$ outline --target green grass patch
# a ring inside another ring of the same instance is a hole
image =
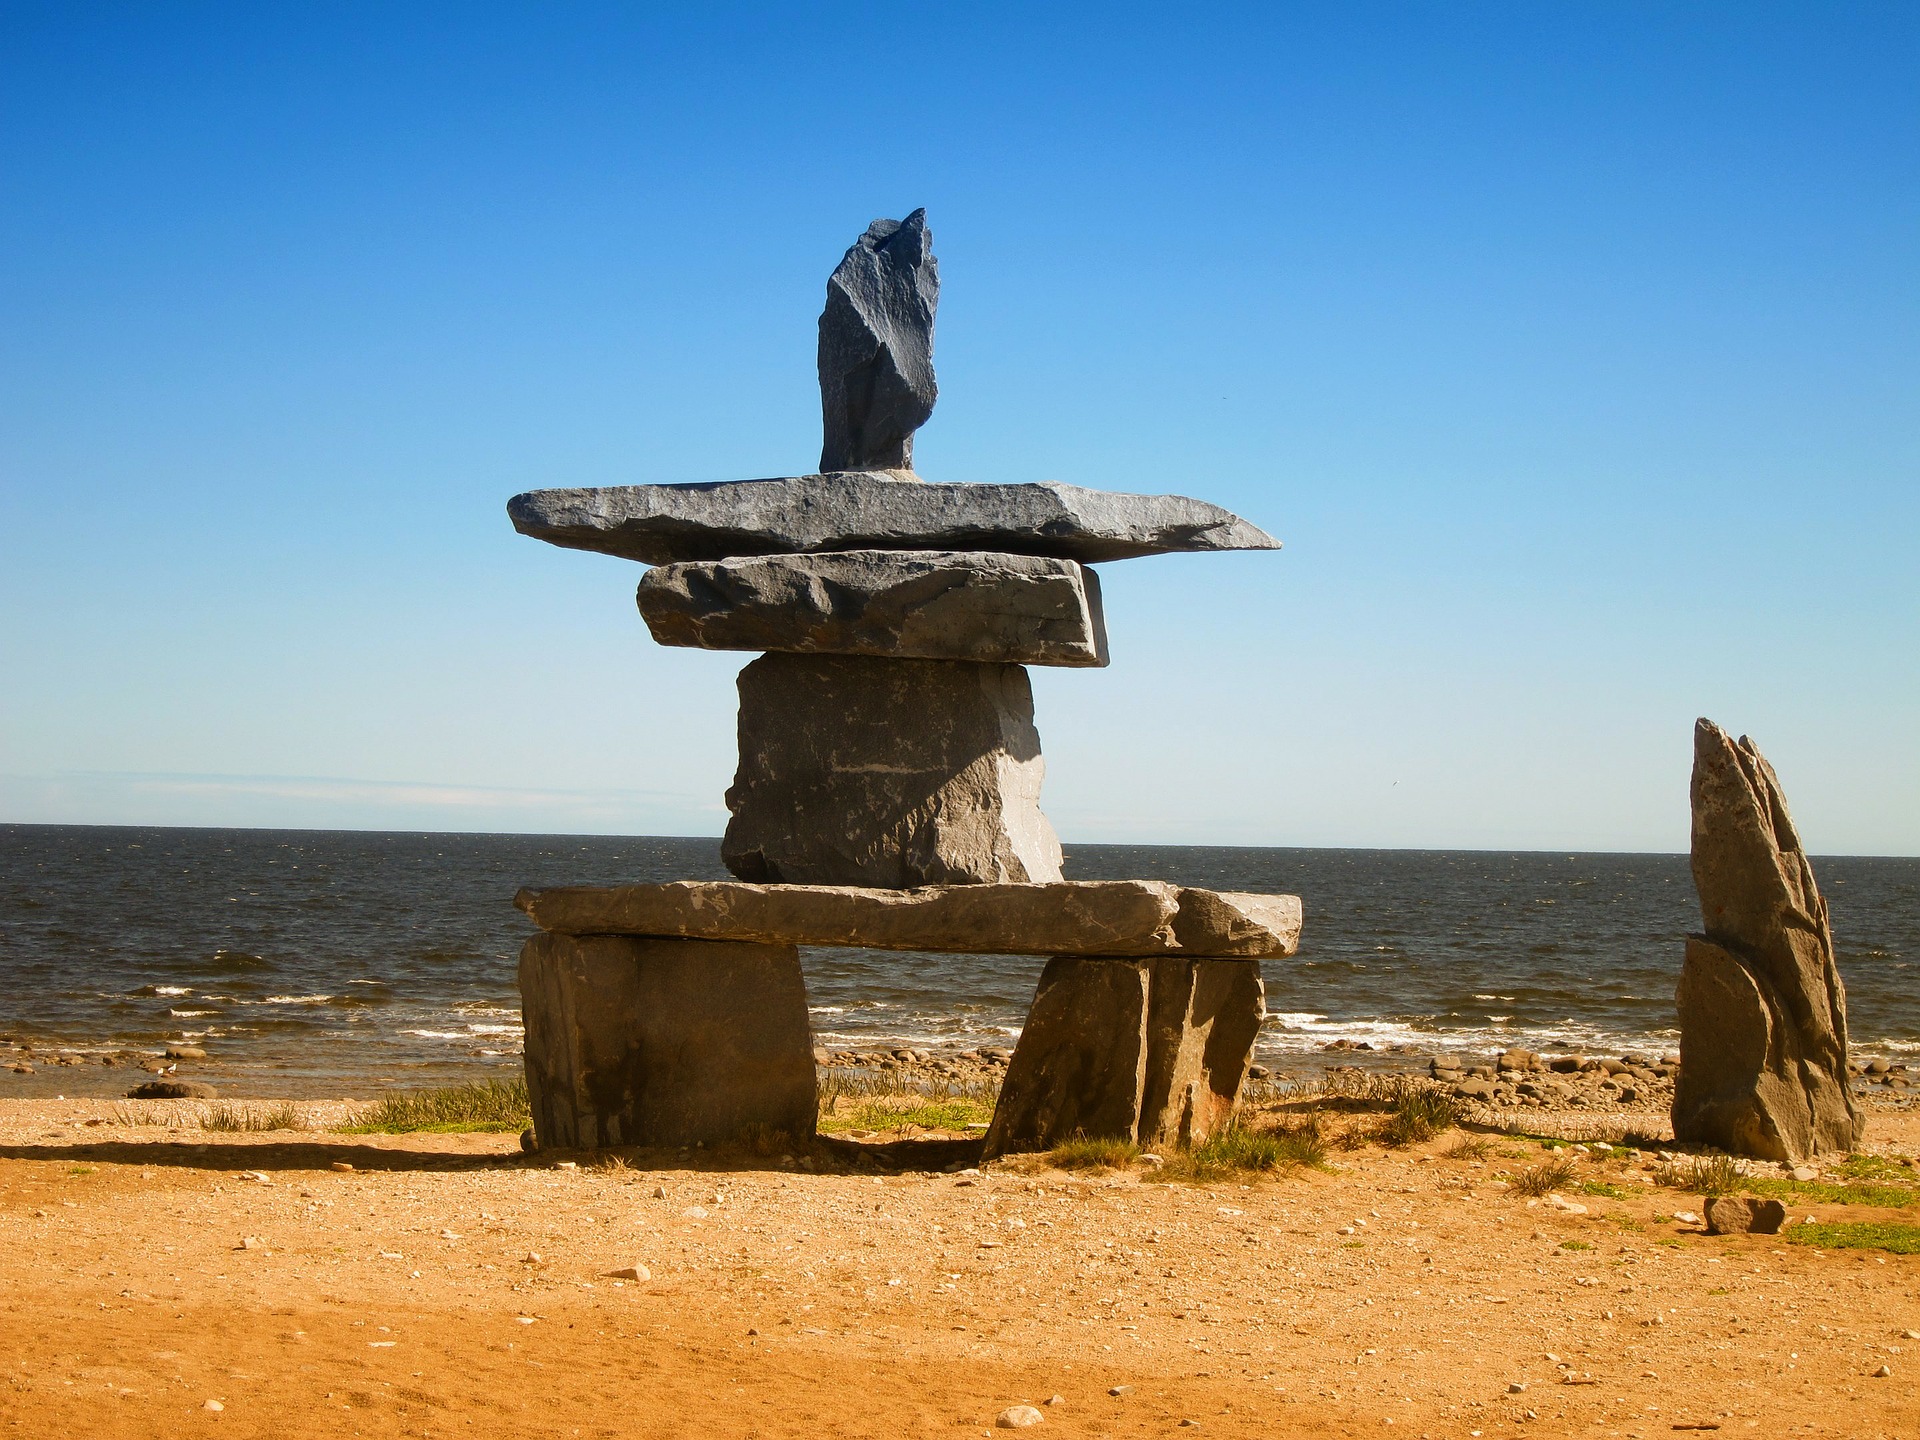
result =
[[[1364,1248],[1364,1242],[1357,1241],[1351,1241],[1343,1242],[1341,1248]]]
[[[443,1089],[405,1093],[388,1097],[366,1110],[340,1132],[349,1134],[408,1133],[514,1132],[531,1126],[530,1102],[524,1078],[507,1081],[487,1081]]]
[[[71,1177],[81,1177],[91,1175],[95,1173],[94,1167],[83,1165],[74,1165],[69,1167],[67,1174]]]
[[[1077,1135],[1048,1151],[1047,1159],[1060,1169],[1121,1169],[1129,1167],[1140,1154],[1139,1146],[1130,1138],[1100,1138]]]
[[[1591,1243],[1579,1240],[1569,1240],[1561,1242],[1559,1249],[1570,1251],[1588,1251],[1592,1249]]]
[[[1492,1143],[1484,1136],[1464,1133],[1457,1137],[1444,1153],[1445,1158],[1461,1161],[1484,1161],[1493,1151]]]
[[[1625,1187],[1598,1180],[1585,1180],[1578,1183],[1574,1188],[1580,1193],[1592,1196],[1620,1200],[1631,1198],[1632,1192]]]
[[[1920,1225],[1889,1222],[1817,1222],[1790,1227],[1782,1236],[1788,1243],[1824,1249],[1875,1249],[1900,1254],[1920,1254]]]
[[[1327,1147],[1316,1115],[1297,1125],[1275,1130],[1257,1130],[1235,1125],[1199,1146],[1172,1156],[1158,1174],[1164,1179],[1200,1183],[1227,1179],[1240,1174],[1269,1173],[1290,1167],[1324,1165]]]
[[[1833,1172],[1848,1180],[1861,1181],[1886,1180],[1909,1183],[1920,1182],[1920,1173],[1916,1173],[1913,1162],[1909,1157],[1854,1154],[1832,1166]]]
[[[1920,1204],[1920,1191],[1912,1186],[1865,1182],[1855,1183],[1803,1182],[1786,1179],[1750,1177],[1744,1180],[1743,1188],[1756,1195],[1800,1202],[1902,1208]]]
[[[962,1130],[971,1122],[985,1123],[991,1119],[992,1103],[965,1097],[934,1099],[917,1096],[896,1096],[866,1100],[820,1116],[818,1126],[821,1133],[837,1133],[852,1130],[891,1130],[911,1125],[926,1129]]]

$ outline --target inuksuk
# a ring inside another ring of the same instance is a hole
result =
[[[1043,765],[1026,665],[1105,666],[1108,648],[1094,563],[1168,552],[1279,548],[1268,534],[1220,508],[1184,497],[1120,494],[1051,483],[929,483],[913,473],[912,438],[935,404],[932,340],[939,279],[923,210],[872,223],[830,277],[818,338],[825,439],[818,474],[760,480],[537,491],[512,498],[508,514],[521,534],[644,562],[638,609],[660,644],[765,652],[739,673],[738,761],[721,856],[736,880],[521,891],[516,903],[540,928],[520,959],[526,1065],[539,1143],[567,1147],[715,1144],[752,1136],[813,1134],[817,1078],[798,946],[1049,956],[987,1135],[987,1153],[1046,1147],[1076,1133],[1159,1144],[1201,1141],[1231,1114],[1264,1012],[1259,959],[1294,953],[1302,915],[1297,897],[1220,893],[1149,881],[1065,881],[1060,843],[1039,806]]]

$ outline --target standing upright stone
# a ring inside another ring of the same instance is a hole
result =
[[[940,280],[923,208],[901,221],[875,220],[850,249],[828,281],[826,305],[820,317],[818,364],[825,429],[820,471],[912,471],[912,435],[930,416],[937,394],[931,351]]]
[[[1696,725],[1692,786],[1692,869],[1702,908],[1704,933],[1689,937],[1678,992],[1682,1060],[1671,1114],[1676,1138],[1770,1160],[1800,1161],[1828,1151],[1851,1151],[1863,1135],[1864,1121],[1848,1088],[1845,992],[1836,964],[1827,912],[1774,772],[1748,737],[1736,742],[1703,718]]]

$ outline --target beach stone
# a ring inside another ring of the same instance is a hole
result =
[[[638,586],[637,603],[654,639],[661,644],[703,648],[1067,666],[1105,666],[1107,647],[1097,577],[1075,561],[1036,556],[944,551],[856,550],[829,554],[785,555],[663,565],[648,571]]]
[[[1097,881],[965,886],[930,886],[906,890],[824,885],[765,885],[739,881],[678,881],[608,887],[522,889],[514,903],[545,930],[569,934],[616,934],[948,953],[1117,955],[1135,957],[1161,952],[1221,957],[1274,958],[1296,953],[1303,919],[1299,897],[1212,892],[1155,881]],[[979,1052],[986,1061],[1005,1060],[1010,1052],[990,1045]]]
[[[1707,1199],[1703,1208],[1706,1227],[1709,1234],[1777,1234],[1785,1223],[1787,1210],[1780,1200],[1745,1197],[1722,1196]]]
[[[995,1423],[997,1428],[1026,1428],[1043,1423],[1044,1415],[1039,1409],[1028,1405],[1015,1405],[1007,1408],[998,1415]]]
[[[1044,769],[1026,672],[1020,666],[842,656],[769,654],[747,665],[739,674],[739,768],[725,798],[732,816],[721,846],[727,868],[745,881],[903,888],[931,884],[1044,882],[1060,880],[1061,844],[1038,804]]]
[[[163,1052],[168,1059],[203,1060],[207,1058],[207,1053],[203,1048],[190,1045],[168,1045]]]
[[[542,933],[527,941],[518,967],[525,1031],[525,1065],[538,1144],[543,1148],[715,1145],[771,1132],[802,1139],[814,1132],[817,1096],[805,990],[796,950],[790,946],[616,936],[569,936]]]
[[[985,1141],[986,1156],[1045,1149],[1076,1135],[1129,1138],[1146,1147],[1201,1143],[1225,1124],[1239,1095],[1264,1010],[1262,982],[1256,962],[1162,957],[1127,959],[1060,956],[1048,961],[1007,1073]]]
[[[160,1080],[142,1083],[127,1091],[127,1099],[217,1099],[218,1093],[215,1087],[201,1082],[193,1082]]]
[[[1736,742],[1704,718],[1696,724],[1692,798],[1692,866],[1705,932],[1688,937],[1678,991],[1682,1061],[1675,1081],[1671,1115],[1676,1140],[1788,1164],[1857,1147],[1865,1122],[1848,1087],[1845,994],[1835,959],[1827,912],[1774,772],[1749,738]]]
[[[1091,563],[1172,552],[1279,549],[1274,537],[1220,507],[1182,496],[1126,494],[1051,483],[929,483],[869,470],[856,471],[718,483],[540,490],[517,495],[508,502],[509,518],[520,533],[561,546],[609,554],[654,565],[776,554],[861,550],[977,551],[1045,556]]]
[[[819,319],[818,365],[824,430],[821,470],[912,470],[912,435],[930,417],[937,395],[932,358],[932,337],[939,292],[938,268],[922,208],[900,221],[875,219],[849,250],[828,280],[826,305]]]

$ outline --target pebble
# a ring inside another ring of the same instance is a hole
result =
[[[684,1218],[697,1220],[707,1218],[708,1212],[704,1207],[696,1205],[687,1207],[682,1212]]]
[[[243,1237],[238,1248],[244,1250],[255,1250],[264,1248],[264,1243],[260,1238],[252,1236]]]
[[[1920,1330],[1906,1329],[1901,1332],[1900,1338],[1911,1340],[1920,1340]]]
[[[1809,1166],[1798,1166],[1791,1171],[1791,1178],[1798,1182],[1810,1182],[1818,1179],[1820,1173],[1816,1168]]]
[[[1886,1364],[1882,1364],[1879,1368],[1872,1372],[1872,1378],[1890,1378],[1893,1373],[1890,1366]]]
[[[1112,1386],[1107,1393],[1111,1396],[1116,1397],[1123,1397],[1133,1392],[1134,1387],[1126,1384]]]
[[[1526,1382],[1511,1382],[1507,1388],[1507,1393],[1512,1394],[1520,1394],[1526,1392],[1528,1386]]]
[[[330,1169],[335,1172],[346,1173],[354,1173],[355,1167],[352,1163],[343,1161],[335,1161],[330,1164]]]
[[[555,1164],[554,1168],[558,1170],[569,1171],[573,1171],[578,1169],[578,1163],[573,1161],[560,1161]]]
[[[220,1412],[224,1410],[224,1405],[219,1401],[215,1399],[208,1399],[204,1404],[202,1408],[207,1411],[216,1412]]]
[[[1065,1403],[1065,1397],[1058,1394],[1054,1394],[1043,1403],[1049,1407],[1059,1406]]]
[[[636,1281],[645,1281],[651,1279],[651,1270],[643,1264],[635,1263],[606,1273],[609,1278]]]
[[[998,1428],[1024,1428],[1041,1424],[1045,1418],[1040,1410],[1030,1405],[1013,1405],[1002,1411],[997,1417],[995,1423]]]

